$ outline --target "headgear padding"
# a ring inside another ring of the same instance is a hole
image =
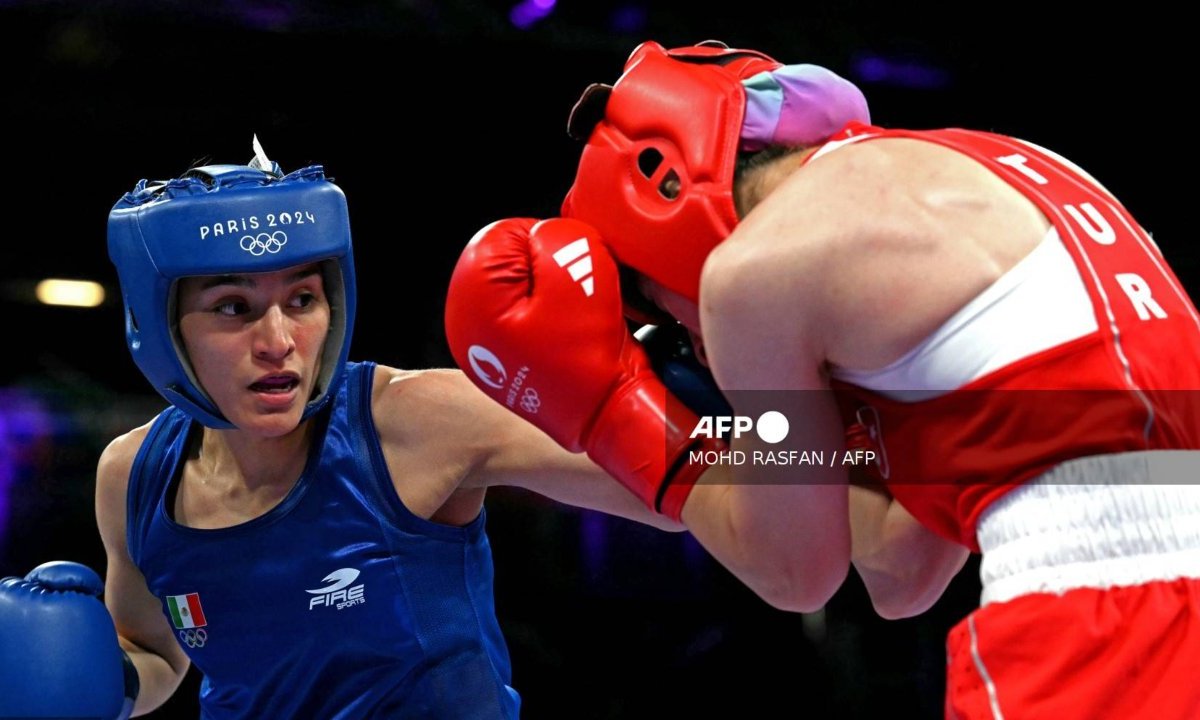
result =
[[[322,352],[319,378],[303,414],[306,419],[336,392],[347,358],[353,326],[356,287],[347,206],[342,190],[325,178],[322,166],[310,166],[282,177],[249,166],[215,165],[193,169],[179,179],[151,182],[142,180],[116,203],[108,217],[108,250],[119,276],[125,308],[126,340],[137,365],[162,397],[213,429],[233,427],[198,383],[183,348],[177,329],[176,286],[180,277],[270,272],[320,261],[330,309],[330,329]]]
[[[619,263],[698,303],[700,273],[709,252],[732,232],[738,220],[732,193],[738,150],[756,150],[770,143],[799,144],[823,141],[851,120],[869,121],[863,96],[852,84],[818,65],[784,66],[763,53],[711,43],[669,50],[652,41],[635,48],[615,86],[591,85],[573,109],[568,128],[573,137],[586,141],[574,183],[563,202],[562,215],[585,221],[598,229]]]

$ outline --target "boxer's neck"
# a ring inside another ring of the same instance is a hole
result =
[[[739,219],[743,218],[781,183],[801,166],[805,161],[819,146],[810,146],[786,153],[774,159],[745,171],[735,184],[734,191],[734,199]]]

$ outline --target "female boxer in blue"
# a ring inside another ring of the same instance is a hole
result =
[[[48,625],[79,612],[90,613],[89,644],[28,649],[58,654],[2,671],[22,687],[8,705],[29,712],[83,712],[76,700],[107,709],[120,702],[122,650],[141,682],[133,714],[148,712],[169,698],[193,661],[204,674],[200,700],[203,718],[514,718],[521,700],[512,686],[509,658],[493,607],[492,564],[482,505],[488,485],[519,485],[557,499],[672,529],[680,527],[648,510],[582,455],[569,454],[532,426],[496,405],[455,370],[409,371],[347,360],[355,309],[355,278],[345,198],[316,165],[285,176],[260,153],[251,166],[206,166],[169,182],[141,183],[116,204],[109,218],[109,251],[120,275],[131,351],[140,369],[173,407],[109,444],[99,463],[96,509],[108,562],[105,601],[117,633],[95,609],[99,586],[72,575],[87,568],[44,568],[25,582],[11,581],[0,599],[0,631],[15,639],[29,623],[4,610],[7,600],[57,595],[63,602],[45,611]],[[86,674],[92,687],[67,699],[46,690]],[[499,379],[517,372],[481,349],[477,361]]]

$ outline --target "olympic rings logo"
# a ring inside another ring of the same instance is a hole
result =
[[[262,232],[254,236],[248,235],[241,237],[240,244],[242,249],[255,256],[260,256],[266,253],[274,254],[279,252],[288,240],[287,235],[281,229],[271,233]]]
[[[207,633],[203,628],[197,629],[180,630],[178,634],[181,641],[190,648],[199,648],[205,646],[207,638]]]
[[[530,387],[525,390],[520,403],[523,410],[530,414],[536,414],[540,407],[541,403],[539,395],[534,389]]]

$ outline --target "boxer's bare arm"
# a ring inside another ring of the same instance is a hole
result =
[[[686,524],[711,553],[770,603],[784,609],[804,611],[819,609],[842,583],[849,567],[850,543],[845,472],[840,465],[806,465],[782,470],[746,464],[718,466],[709,471],[726,475],[717,482],[708,473],[697,486],[683,512]],[[718,247],[706,267],[701,286],[701,322],[711,370],[738,414],[757,418],[767,411],[781,412],[790,421],[787,448],[825,451],[842,448],[844,444],[836,403],[820,370],[822,353],[820,338],[806,331],[795,310],[810,291],[772,272],[777,261],[767,256],[725,263]],[[733,449],[753,453],[757,439],[746,436],[733,442]]]
[[[969,554],[966,548],[937,535],[923,526],[895,500],[876,491],[850,485],[850,517],[852,537],[852,561],[867,589],[877,613],[884,618],[894,619],[914,616],[928,609],[942,594],[952,579],[962,568]]]
[[[634,496],[584,455],[566,451],[540,430],[486,396],[458,370],[404,371],[380,367],[375,381],[375,419],[394,482],[424,472],[420,487],[396,487],[409,509],[436,520],[461,524],[475,516],[488,486],[511,486],[523,488],[563,503],[627,518],[666,530],[681,531],[683,526],[649,510]]]
[[[187,672],[190,662],[178,644],[168,622],[163,614],[161,603],[148,589],[144,578],[129,556],[126,543],[126,496],[133,460],[148,430],[148,425],[115,439],[101,455],[97,471],[96,516],[107,559],[105,603],[113,619],[121,645],[137,668],[140,685],[134,715],[144,714],[164,703],[177,688]]]

